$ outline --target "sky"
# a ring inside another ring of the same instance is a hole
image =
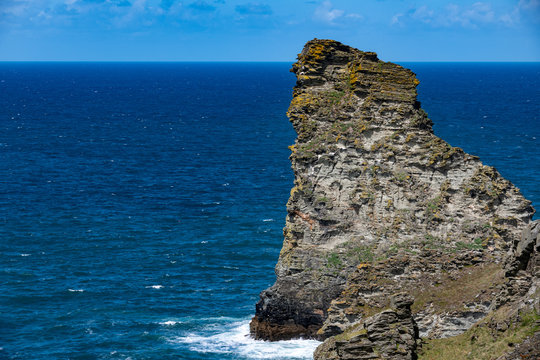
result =
[[[332,0],[310,1],[281,0],[7,0],[0,0],[0,61],[293,61],[306,42],[314,38],[333,39],[365,51],[375,51],[383,61],[540,61],[540,0],[488,0],[480,1],[444,0]]]

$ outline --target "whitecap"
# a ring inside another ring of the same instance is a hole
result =
[[[68,289],[69,292],[84,292],[84,290],[82,289]]]
[[[217,333],[214,327],[207,327],[200,333],[191,333],[169,340],[173,343],[185,345],[192,351],[200,353],[231,354],[252,359],[283,360],[287,359],[304,360],[312,359],[313,352],[320,343],[319,341],[302,339],[272,342],[255,340],[249,336],[249,320],[237,321],[220,326]]]
[[[178,324],[182,324],[184,322],[179,321],[169,320],[167,321],[159,322],[159,325],[168,326],[174,326]]]
[[[146,288],[160,289],[163,288],[163,285],[153,285],[149,286],[146,286]]]
[[[21,253],[20,256],[24,257],[31,256],[31,254],[23,253]]]
[[[271,222],[276,221],[274,219],[270,218],[268,219],[263,219],[263,222]]]

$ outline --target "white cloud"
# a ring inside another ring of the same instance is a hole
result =
[[[7,1],[4,3],[0,3],[0,15],[6,15],[17,16],[17,17],[25,15],[29,8],[30,8],[30,4],[29,1]]]
[[[350,14],[346,14],[345,17],[350,19],[357,20],[363,20],[364,18],[361,14],[353,13],[348,13]]]
[[[47,12],[43,10],[39,12],[37,16],[38,18],[42,18],[48,20],[52,18],[52,15],[51,15]]]
[[[433,20],[434,15],[434,11],[430,9],[425,5],[422,6],[414,10],[411,15],[411,18],[427,23],[431,23],[434,19]]]
[[[315,9],[314,18],[320,21],[333,25],[335,20],[343,16],[345,12],[343,10],[335,9],[330,1],[325,1]]]
[[[467,6],[460,6],[452,3],[447,5],[443,8],[432,8],[425,5],[412,9],[407,13],[398,13],[393,16],[390,24],[403,26],[408,23],[420,22],[435,27],[446,27],[459,26],[467,28],[476,28],[482,25],[491,24],[500,24],[508,26],[514,24],[519,17],[515,10],[513,12],[497,14],[490,3],[484,2],[476,2]],[[540,0],[530,0],[530,2],[538,3]]]
[[[540,0],[520,0],[518,4],[518,8],[528,10],[526,9],[532,10],[540,8]]]
[[[315,20],[332,26],[337,25],[336,20],[346,21],[357,21],[365,19],[361,14],[355,13],[348,13],[344,10],[334,8],[331,1],[325,1],[319,4],[319,6],[315,10],[313,17]]]
[[[448,18],[451,23],[456,23],[461,25],[465,27],[476,27],[477,24],[494,22],[496,19],[495,14],[491,7],[491,4],[479,2],[472,4],[471,7],[463,9],[463,10],[458,7],[452,7],[449,18]]]
[[[402,13],[398,13],[393,16],[391,20],[391,24],[403,25],[402,21],[400,19],[405,15]]]
[[[519,22],[519,12],[517,11],[513,11],[513,12],[501,15],[499,18],[500,22],[507,26],[512,26]]]
[[[135,0],[130,7],[125,7],[128,9],[117,9],[121,14],[114,22],[115,25],[119,27],[123,27],[128,25],[141,18],[142,18],[144,26],[145,25],[151,24],[151,20],[147,17],[143,17],[143,15],[153,9],[147,8],[147,0]],[[158,8],[155,9],[158,10]]]

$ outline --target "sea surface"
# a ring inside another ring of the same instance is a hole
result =
[[[274,283],[274,268],[281,246],[286,204],[293,179],[287,146],[294,142],[295,134],[285,115],[295,80],[288,63],[0,63],[0,359],[309,359],[317,341],[300,340],[272,343],[251,340],[246,334],[259,292]],[[433,121],[436,134],[494,166],[540,208],[540,63],[405,63],[420,77],[419,98]]]

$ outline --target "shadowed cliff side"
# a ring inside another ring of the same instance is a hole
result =
[[[261,294],[251,326],[251,334],[258,339],[278,340],[299,337],[329,338],[390,306],[390,295],[398,291],[408,292],[416,299],[411,308],[423,336],[446,337],[462,333],[485,316],[495,293],[493,286],[503,282],[502,265],[503,255],[520,236],[520,231],[530,220],[534,212],[529,201],[493,168],[482,164],[479,160],[433,135],[432,124],[416,99],[418,81],[413,72],[395,64],[379,61],[375,53],[359,51],[335,41],[315,39],[307,43],[292,69],[297,78],[288,115],[298,135],[290,157],[295,177],[295,184],[288,202],[284,241],[276,268],[277,282]],[[434,288],[442,285],[442,297],[452,299],[429,298]],[[478,285],[464,291],[457,291],[467,281]]]

